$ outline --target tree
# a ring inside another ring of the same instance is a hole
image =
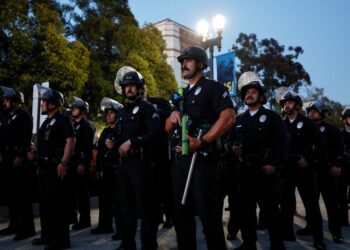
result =
[[[82,42],[90,51],[90,56],[89,77],[86,83],[83,94],[83,98],[90,102],[92,108],[96,111],[101,99],[106,96],[117,98],[113,85],[117,71],[121,66],[128,65],[134,67],[144,76],[147,86],[147,92],[152,95],[169,96],[171,92],[176,89],[176,81],[174,76],[170,67],[166,62],[166,58],[164,54],[165,44],[159,31],[150,24],[142,29],[138,27],[138,24],[129,8],[127,0],[110,1],[108,0],[73,0],[70,7],[65,6],[66,16],[71,18],[75,22],[68,23],[69,18],[66,18],[69,29],[69,34],[75,39]],[[74,10],[80,8],[79,12]]]
[[[51,86],[63,92],[66,96],[70,96],[79,94],[87,77],[87,67],[89,63],[88,50],[78,41],[70,42],[65,39],[64,34],[64,28],[59,11],[54,1],[29,1],[19,0],[15,1],[6,1],[1,4],[0,17],[0,34],[1,38],[0,61],[0,80],[1,84],[22,90],[30,100],[33,84],[49,81]]]
[[[311,80],[309,75],[304,68],[302,64],[297,61],[298,57],[303,53],[303,49],[299,46],[293,47],[290,45],[286,51],[285,46],[280,45],[274,38],[258,40],[255,34],[248,35],[243,33],[240,33],[233,48],[239,60],[239,70],[238,75],[239,75],[246,71],[254,71],[260,76],[267,90],[268,100],[271,107],[275,105],[274,94],[275,89],[281,86],[286,86],[290,87],[297,92],[301,86],[307,85],[311,85]]]

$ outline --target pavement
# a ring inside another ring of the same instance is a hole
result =
[[[112,234],[92,235],[90,233],[91,228],[81,230],[71,231],[71,241],[72,245],[70,249],[79,250],[86,250],[93,249],[106,250],[115,249],[119,246],[120,242],[111,240]],[[40,236],[40,222],[38,217],[36,217],[35,222],[37,233],[34,237],[24,240],[16,242],[12,240],[13,236],[0,236],[0,250],[29,250],[43,249],[43,246],[34,246],[31,244],[31,240],[36,237]],[[350,227],[343,227],[343,232],[344,244],[339,245],[332,242],[330,234],[328,230],[328,223],[324,205],[321,198],[320,202],[322,213],[324,220],[323,226],[324,228],[325,242],[329,250],[341,250],[350,249]],[[177,249],[176,236],[174,228],[168,229],[163,229],[160,225],[158,233],[158,242],[160,250],[168,250]],[[314,249],[312,245],[312,236],[308,237],[297,237],[297,242],[285,242],[287,249],[294,250],[303,250]],[[297,211],[294,222],[295,222],[294,226],[296,230],[305,227],[305,222],[304,218],[305,211],[299,196],[297,194]],[[269,240],[267,230],[263,231],[258,231],[258,241],[257,246],[259,250],[269,249]],[[197,218],[197,249],[202,250],[207,249],[200,222]],[[92,228],[96,226],[98,221],[98,213],[97,198],[91,198],[91,206]],[[0,229],[7,227],[8,221],[6,207],[0,207]],[[233,249],[241,244],[241,240],[237,240],[233,241],[227,241],[227,249]],[[229,217],[229,213],[226,211],[223,212],[223,223],[225,231],[225,236],[227,233],[226,227]],[[140,224],[139,222],[136,238],[137,248],[141,250],[140,237]],[[37,204],[33,204],[34,210],[37,214]],[[227,207],[227,200],[225,200],[225,204]],[[240,232],[237,237],[240,238]]]

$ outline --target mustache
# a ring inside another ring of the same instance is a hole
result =
[[[181,71],[190,70],[186,67],[181,67]]]

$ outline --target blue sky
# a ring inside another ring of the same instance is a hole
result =
[[[350,0],[296,0],[290,1],[282,0],[183,0],[128,0],[131,10],[141,27],[146,23],[152,23],[168,18],[195,30],[197,23],[200,19],[206,19],[209,23],[218,12],[226,17],[226,25],[223,35],[223,45],[221,53],[227,52],[231,48],[239,33],[255,33],[259,39],[266,38],[274,38],[281,44],[287,46],[301,46],[304,50],[304,54],[299,59],[311,77],[313,86],[324,88],[326,96],[343,104],[350,104]]]

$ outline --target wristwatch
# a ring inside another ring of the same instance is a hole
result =
[[[68,162],[63,160],[61,160],[60,163],[66,167],[68,166]]]

